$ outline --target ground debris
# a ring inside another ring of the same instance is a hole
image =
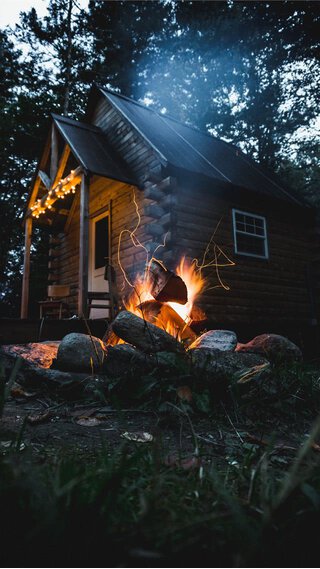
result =
[[[45,412],[37,414],[29,415],[26,418],[26,420],[29,424],[34,425],[35,425],[49,421],[50,418],[51,420],[51,415],[52,417],[50,410],[46,410]]]
[[[144,442],[152,442],[154,439],[153,435],[147,432],[142,431],[136,432],[127,432],[127,431],[121,434],[122,439],[123,438],[130,441],[146,443]]]

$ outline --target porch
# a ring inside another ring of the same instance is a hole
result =
[[[101,299],[104,293],[108,294],[108,283],[105,278],[105,266],[116,262],[113,245],[112,224],[112,198],[123,189],[130,191],[137,186],[137,182],[122,160],[111,148],[102,130],[92,125],[53,115],[53,124],[42,156],[37,169],[29,195],[24,218],[25,238],[24,262],[22,286],[21,319],[28,319],[28,313],[30,278],[30,261],[33,228],[38,227],[49,233],[48,285],[68,285],[71,290],[70,300],[71,306],[70,316],[87,319],[90,315],[89,305],[90,293],[96,293],[100,303],[105,304]],[[94,318],[105,318],[106,310],[96,310]]]

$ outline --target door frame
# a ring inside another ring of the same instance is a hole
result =
[[[107,206],[93,213],[89,217],[89,249],[88,286],[90,291],[94,291],[93,290],[94,271],[97,269],[94,269],[95,253],[95,223],[104,217],[108,217],[108,259],[111,264],[111,208],[109,203]],[[106,263],[107,265],[107,258]]]

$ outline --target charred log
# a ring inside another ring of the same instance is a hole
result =
[[[188,299],[187,288],[184,282],[181,278],[171,271],[167,270],[161,262],[155,259],[153,259],[150,265],[150,275],[152,282],[151,294],[158,302],[176,302],[180,304],[186,304]]]
[[[181,317],[170,305],[161,303],[161,302],[154,300],[142,302],[137,308],[141,311],[142,318],[162,329],[170,332],[170,334],[181,341],[189,340],[193,342],[196,338],[196,334],[194,332],[185,322]]]

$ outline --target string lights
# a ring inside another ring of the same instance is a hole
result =
[[[58,199],[64,199],[66,195],[68,195],[71,193],[75,194],[76,190],[76,186],[79,182],[77,177],[75,171],[72,170],[70,175],[64,179],[61,179],[58,183],[55,188],[49,190],[48,194],[42,198],[37,200],[34,205],[30,208],[32,217],[37,218],[37,219],[47,211],[52,209],[52,204]]]

